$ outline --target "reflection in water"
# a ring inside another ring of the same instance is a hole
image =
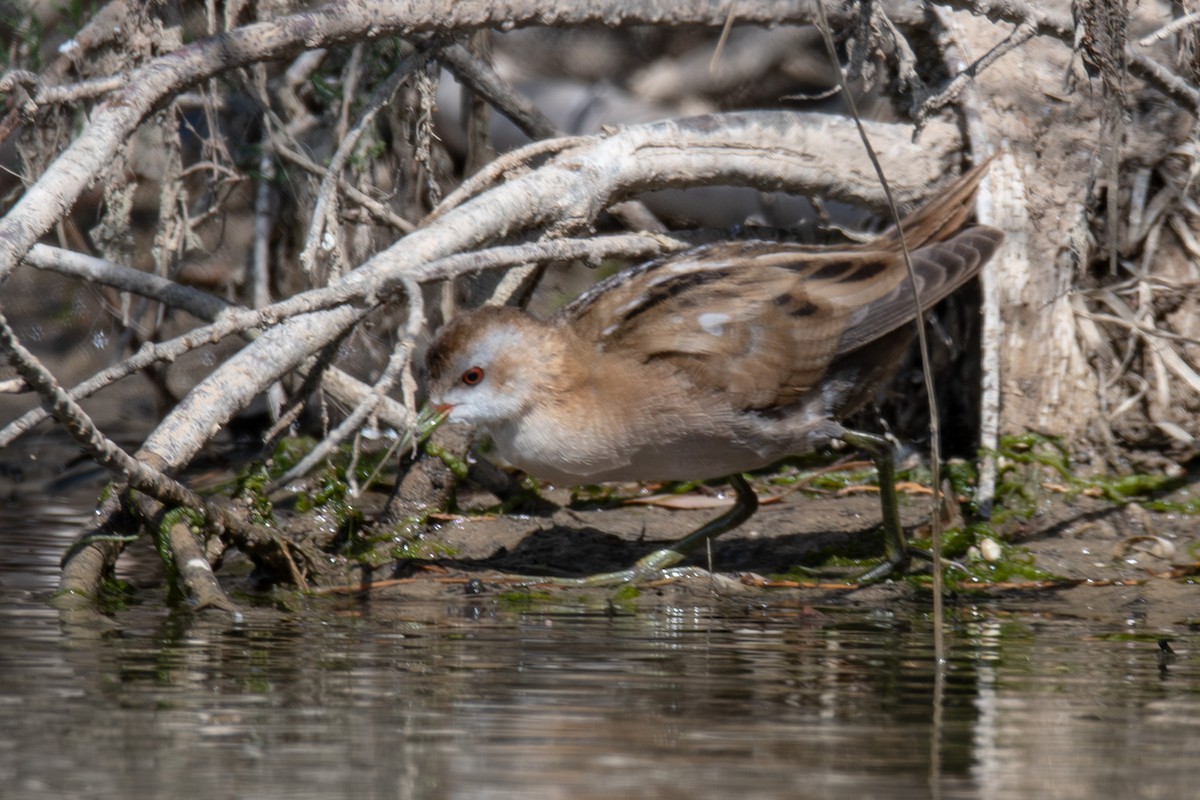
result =
[[[315,602],[305,611],[252,610],[241,625],[216,615],[165,614],[157,597],[118,615],[110,628],[74,624],[43,604],[68,528],[41,521],[0,531],[0,781],[5,797],[330,797],[501,798],[660,797],[927,797],[935,739],[941,798],[1191,796],[1200,723],[1200,677],[1194,636],[1181,631],[1178,660],[1162,673],[1153,641],[1115,641],[1094,624],[1036,616],[1003,616],[988,608],[958,610],[944,689],[942,728],[932,735],[933,679],[929,622],[922,607],[892,613],[733,605],[611,616],[580,608],[508,610],[486,599],[453,597],[440,604]]]

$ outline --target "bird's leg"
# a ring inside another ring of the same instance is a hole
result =
[[[668,547],[657,550],[640,559],[631,568],[614,572],[598,574],[582,578],[544,578],[530,579],[539,582],[568,586],[600,587],[642,582],[670,575],[669,570],[677,565],[704,543],[711,540],[743,523],[758,510],[758,497],[742,475],[734,474],[727,479],[737,495],[734,506],[727,512],[705,524],[687,536]]]
[[[866,451],[871,455],[877,468],[884,540],[884,561],[858,577],[859,581],[868,582],[880,579],[902,570],[908,565],[911,557],[900,520],[896,487],[894,458],[891,443],[884,437],[859,431],[843,430],[839,437],[848,444]]]
[[[676,565],[703,544],[740,525],[752,516],[758,508],[758,499],[756,494],[742,475],[733,473],[728,479],[736,494],[735,504],[729,511],[710,521],[671,546],[653,552],[639,560],[634,566],[632,570],[645,574],[652,574]]]

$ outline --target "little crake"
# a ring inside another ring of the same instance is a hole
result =
[[[592,578],[590,584],[642,579],[674,565],[699,544],[741,523],[755,511],[756,498],[740,474],[819,447],[837,437],[871,452],[879,466],[887,550],[885,562],[867,577],[880,577],[907,563],[908,555],[896,511],[889,446],[879,438],[845,429],[839,421],[869,400],[892,374],[915,333],[915,306],[897,232],[891,230],[863,245],[821,247],[762,241],[733,242],[701,247],[634,267],[601,282],[547,321],[510,307],[485,307],[459,316],[441,329],[426,358],[431,401],[450,410],[450,420],[471,423],[490,436],[499,455],[521,470],[563,486],[618,480],[680,480],[728,477],[739,496],[736,507],[671,547],[649,555],[630,570]],[[902,223],[925,310],[971,279],[998,247],[1004,235],[992,227],[966,224],[985,165],[970,172]]]

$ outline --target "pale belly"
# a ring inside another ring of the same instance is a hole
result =
[[[615,437],[610,431],[589,431],[584,425],[565,436],[527,424],[489,431],[499,455],[512,465],[536,477],[564,487],[613,481],[650,481],[705,480],[766,467],[787,456],[802,454],[836,436],[840,426],[827,419],[798,428],[795,424],[749,420],[714,431],[678,426]]]
[[[770,457],[729,443],[698,442],[693,444],[681,442],[671,447],[647,446],[633,449],[611,459],[573,458],[570,452],[561,452],[557,455],[539,454],[540,458],[510,457],[499,447],[500,453],[515,466],[543,480],[562,486],[599,483],[610,481],[653,481],[704,480],[761,468],[769,465],[783,456]]]

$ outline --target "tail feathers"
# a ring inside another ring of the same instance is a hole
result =
[[[926,312],[972,278],[994,254],[1002,242],[1005,234],[998,229],[982,225],[976,225],[961,231],[948,240],[936,242],[911,253],[922,307]],[[888,294],[856,310],[838,346],[838,355],[849,353],[910,322],[917,317],[910,282],[907,278]]]
[[[977,225],[962,231],[949,240],[923,248],[915,254],[914,264],[923,307],[927,309],[946,297],[972,278],[978,271],[995,253],[1004,240],[1004,232],[991,226]]]
[[[973,212],[974,199],[981,181],[996,156],[992,156],[964,174],[945,190],[937,194],[932,200],[903,219],[901,223],[908,249],[912,251],[932,243],[944,241],[957,233]],[[879,242],[887,242],[899,247],[899,235],[894,225],[879,237]]]

